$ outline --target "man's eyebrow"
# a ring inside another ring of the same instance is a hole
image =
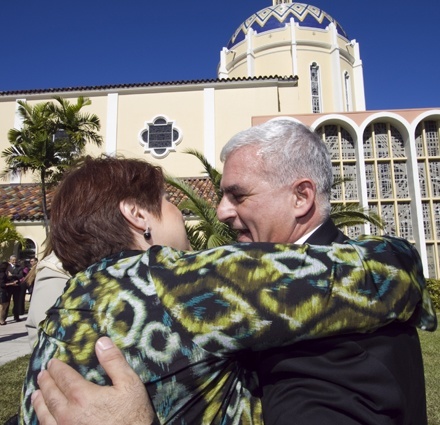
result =
[[[233,185],[226,186],[221,188],[222,192],[225,193],[230,193],[239,192],[242,190],[241,186],[237,184],[233,184]]]

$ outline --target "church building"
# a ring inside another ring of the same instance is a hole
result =
[[[49,101],[56,95],[74,102],[80,96],[91,98],[92,103],[86,112],[98,114],[101,121],[102,147],[90,146],[87,151],[91,155],[106,153],[146,159],[163,167],[168,174],[187,179],[203,186],[202,166],[198,160],[184,151],[191,148],[202,152],[214,167],[222,169],[219,154],[225,143],[237,132],[274,118],[283,117],[302,122],[321,135],[331,153],[334,175],[349,179],[333,192],[332,203],[356,202],[377,212],[386,222],[386,233],[403,237],[414,243],[421,254],[426,276],[440,279],[440,147],[439,139],[440,109],[366,110],[362,62],[359,43],[347,35],[341,24],[326,12],[312,5],[280,0],[273,0],[272,4],[245,19],[219,53],[219,62],[216,79],[64,88],[0,92],[0,150],[8,147],[7,132],[22,125],[16,114],[18,100],[25,100],[31,104]],[[45,237],[37,186],[32,176],[24,175],[0,183],[0,215],[11,217],[19,232],[28,240],[28,248],[40,255]],[[380,230],[370,225],[344,229],[351,237],[363,233],[381,234]],[[4,159],[0,158],[0,169],[5,169]]]

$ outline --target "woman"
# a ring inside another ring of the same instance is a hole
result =
[[[7,284],[8,280],[7,271],[9,263],[5,261],[0,263],[0,325],[6,325],[6,322],[9,304],[9,295],[7,291]]]
[[[165,197],[162,170],[137,159],[101,158],[88,160],[65,178],[54,196],[51,209],[51,239],[54,251],[65,269],[73,276],[41,327],[39,339],[31,358],[22,396],[21,423],[38,423],[30,402],[30,396],[37,386],[35,377],[53,356],[70,364],[86,378],[103,386],[111,383],[99,365],[93,348],[99,336],[107,335],[123,350],[128,361],[144,382],[160,422],[198,424],[261,423],[261,407],[251,369],[252,351],[290,343],[303,338],[313,338],[356,330],[365,331],[390,321],[390,315],[408,321],[425,292],[420,262],[409,244],[402,240],[387,238],[372,238],[333,247],[288,246],[269,244],[242,244],[192,253],[182,252],[189,249],[181,213]],[[390,287],[397,290],[386,291],[378,297],[376,283],[383,279],[383,272],[387,275]],[[397,253],[393,265],[378,262],[383,253],[390,250]],[[431,312],[422,309],[417,316],[430,326]],[[401,311],[398,306],[402,299],[412,301]],[[357,298],[355,307],[347,299]],[[279,304],[288,305],[289,309],[279,308]]]

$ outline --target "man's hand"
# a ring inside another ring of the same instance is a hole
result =
[[[50,361],[46,370],[39,373],[38,382],[40,388],[32,396],[32,403],[38,417],[40,424],[45,425],[140,425],[151,425],[155,417],[148,395],[142,382],[128,364],[120,351],[108,337],[102,337],[96,343],[95,350],[100,363],[111,379],[113,386],[100,386],[87,381],[71,367],[56,359]]]

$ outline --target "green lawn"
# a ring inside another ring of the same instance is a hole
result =
[[[428,410],[429,425],[440,425],[440,412],[438,407],[440,398],[440,357],[439,353],[440,347],[440,330],[433,333],[427,332],[420,332],[422,346],[425,365],[426,386]],[[19,358],[0,367],[1,384],[0,387],[0,424],[3,424],[5,420],[15,414],[19,403],[20,393],[23,378],[25,374],[29,355]]]
[[[439,408],[440,398],[440,357],[439,353],[440,347],[440,330],[433,332],[419,332],[422,346],[425,370],[428,415],[429,425],[440,425],[440,412]]]

